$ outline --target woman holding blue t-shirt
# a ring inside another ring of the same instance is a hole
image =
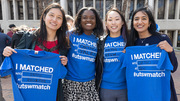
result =
[[[156,31],[156,24],[152,14],[150,10],[146,7],[142,8],[135,10],[132,16],[131,25],[131,32],[128,40],[126,45],[129,46],[146,46],[155,44],[159,44],[157,46],[163,49],[167,52],[168,52],[169,57],[172,64],[174,68],[173,67],[172,73],[176,71],[177,69],[178,64],[177,59],[175,55],[174,48],[173,50],[172,44],[168,36],[164,34],[160,34],[157,32]],[[177,99],[176,94],[172,77],[171,78],[170,82],[171,96],[171,100],[169,101],[177,101]],[[151,101],[156,101],[156,99],[152,99]],[[138,93],[138,91],[135,92]],[[162,84],[165,85],[167,84]],[[166,96],[161,96],[164,97]]]
[[[97,12],[94,8],[90,7],[85,7],[81,9],[80,9],[75,19],[75,30],[73,31],[68,33],[70,44],[70,48],[67,56],[68,58],[68,62],[67,66],[68,72],[66,77],[64,81],[64,95],[65,101],[99,101],[99,97],[97,92],[95,88],[95,76],[96,72],[95,67],[95,62],[97,51],[97,41],[99,36],[103,34],[103,25],[101,20]]]
[[[39,30],[35,33],[31,34],[25,33],[27,34],[24,34],[20,41],[20,42],[17,46],[17,48],[22,49],[32,49],[38,51],[42,51],[42,50],[58,54],[60,54],[61,62],[64,65],[68,64],[67,63],[67,57],[66,57],[68,49],[68,41],[66,38],[66,32],[68,29],[66,20],[65,15],[64,9],[57,3],[52,3],[46,7],[42,13],[40,20],[40,26]],[[62,82],[60,78],[58,88],[57,101],[64,101],[63,93],[62,88]],[[18,53],[15,50],[10,47],[6,47],[3,52],[4,57],[5,56],[9,56],[14,53]],[[49,95],[44,95],[47,96]]]
[[[105,23],[107,31],[107,35],[102,41],[102,38],[99,42],[98,62],[97,67],[101,68],[103,70],[100,70],[98,76],[97,75],[97,80],[100,79],[99,83],[100,82],[101,84],[96,88],[100,88],[100,97],[101,101],[127,101],[126,78],[125,80],[125,68],[123,69],[121,69],[122,61],[123,58],[122,57],[123,51],[126,44],[128,31],[127,32],[127,27],[126,22],[124,17],[117,8],[111,8],[107,13],[105,19]]]

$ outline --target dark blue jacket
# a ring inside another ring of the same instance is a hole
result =
[[[11,39],[7,34],[1,33],[0,34],[0,66],[4,59],[4,56],[2,54],[5,47],[10,45],[11,43]]]

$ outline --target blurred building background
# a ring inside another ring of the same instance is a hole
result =
[[[151,8],[154,14],[155,19],[157,23],[160,27],[160,32],[167,34],[170,38],[173,43],[174,48],[175,47],[180,47],[180,0],[0,0],[0,22],[1,26],[4,30],[5,33],[7,33],[9,29],[9,24],[15,24],[16,26],[25,25],[29,26],[30,27],[39,27],[39,21],[41,14],[42,10],[49,4],[53,2],[61,3],[59,4],[65,9],[66,13],[74,17],[80,8],[85,7],[94,7],[98,10],[100,15],[103,20],[105,17],[106,12],[110,9],[111,6],[115,6],[123,12],[125,16],[128,23],[128,26],[130,26],[130,19],[132,14],[134,10],[144,6],[149,5]]]

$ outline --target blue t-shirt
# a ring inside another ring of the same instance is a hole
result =
[[[71,33],[69,37],[70,43],[70,48],[67,56],[68,58],[68,62],[67,66],[68,72],[66,78],[66,79],[74,81],[82,82],[86,82],[91,80],[95,78],[95,60],[97,52],[97,46],[96,42],[97,40],[95,36],[96,35],[87,35],[83,33],[82,35],[78,35],[78,34]]]
[[[123,65],[122,67],[126,67],[126,77],[127,83],[128,97],[128,101],[170,101],[171,92],[170,89],[170,78],[171,70],[173,70],[173,67],[170,61],[168,54],[165,50],[161,50],[158,46],[157,48],[157,44],[153,44],[155,45],[145,46],[134,46],[128,47],[127,46],[124,60]]]
[[[14,97],[14,101],[56,101],[57,90],[58,84],[58,79],[63,78],[64,78],[67,72],[66,68],[62,65],[58,54],[56,54],[44,51],[39,51],[38,54],[34,54],[37,53],[33,50],[24,50],[16,49],[17,53],[12,54],[10,57],[6,57],[3,63],[0,68],[1,76],[5,76],[11,74],[13,91]]]
[[[109,36],[108,36],[105,41],[104,52],[104,62],[103,73],[101,85],[101,88],[108,89],[126,89],[126,83],[125,72],[125,68],[121,68],[122,64],[123,55],[122,51],[124,50],[125,44],[124,40],[122,36],[120,36],[116,38],[112,38]]]

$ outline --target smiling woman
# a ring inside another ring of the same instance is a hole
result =
[[[81,9],[78,11],[75,21],[75,30],[69,33],[70,48],[67,56],[68,58],[68,62],[67,66],[68,72],[66,78],[65,77],[63,88],[64,86],[64,91],[65,101],[70,101],[74,100],[79,101],[99,101],[99,97],[97,92],[95,88],[95,73],[96,75],[95,66],[95,61],[97,53],[97,40],[99,36],[103,34],[103,25],[101,20],[97,12],[94,8],[88,7],[90,8],[85,7]]]
[[[177,101],[176,91],[175,90],[173,81],[172,76],[168,76],[167,72],[174,72],[177,70],[178,62],[171,42],[169,38],[166,34],[161,34],[157,32],[156,25],[154,18],[152,14],[152,13],[148,7],[144,7],[136,10],[134,12],[132,16],[131,25],[131,31],[126,45],[128,50],[128,46],[138,47],[143,46],[140,48],[138,48],[138,52],[140,52],[145,49],[143,47],[153,46],[158,47],[164,51],[166,51],[168,54],[166,58],[169,58],[171,63],[173,66],[173,70],[168,69],[172,66],[167,65],[169,64],[164,64],[163,67],[166,74],[164,74],[155,72],[151,79],[154,81],[149,81],[152,83],[151,84],[147,82],[150,80],[150,78],[146,78],[139,79],[139,81],[135,78],[130,78],[126,75],[127,84],[128,96],[128,101],[149,101],[161,99],[161,101]],[[130,57],[132,58],[128,60],[135,59],[143,59],[150,60],[151,64],[155,61],[152,58],[156,59],[165,56],[158,53],[149,54],[145,54],[145,56],[143,52],[143,54],[138,54],[134,55],[134,58]],[[131,66],[129,70],[127,67],[126,72],[130,75],[132,74],[128,71],[131,69],[132,70],[133,66]],[[145,73],[141,72],[141,76],[145,78],[145,74],[150,71],[146,71],[146,73]],[[151,86],[151,89],[155,89],[161,92],[152,91],[151,92],[149,88]],[[137,85],[141,85],[141,88],[137,87]],[[143,95],[144,93],[142,92],[148,92],[147,94]],[[160,66],[156,67],[159,71],[159,67]],[[139,74],[136,74],[136,76],[140,76]],[[167,70],[165,66],[169,67],[168,68]],[[157,78],[157,77],[161,77],[162,78]],[[160,59],[163,60],[163,58]],[[161,63],[163,62],[158,62]],[[161,95],[163,96],[158,96]]]
[[[125,69],[120,69],[123,58],[122,56],[124,48],[125,47],[128,33],[127,32],[127,27],[126,22],[124,17],[121,13],[117,8],[113,7],[107,13],[105,19],[106,28],[107,32],[107,36],[101,41],[100,40],[100,45],[98,55],[99,56],[98,61],[99,64],[96,64],[103,70],[98,72],[100,74],[101,72],[101,75],[97,76],[101,81],[101,83],[99,87],[100,89],[100,97],[101,101],[127,101],[126,81],[125,80]]]
[[[55,32],[61,27],[63,20],[62,14],[60,10],[56,8],[54,8],[49,11],[44,19],[46,26],[47,31],[50,33],[52,32],[50,31]],[[51,41],[50,39],[49,41]]]
[[[66,19],[65,17],[65,13],[62,7],[57,3],[52,3],[46,7],[42,13],[40,20],[40,28],[35,33],[31,34],[24,34],[19,43],[17,46],[17,48],[22,49],[32,49],[38,51],[42,51],[42,50],[58,54],[60,54],[61,62],[64,65],[68,64],[67,63],[67,57],[66,57],[68,49],[68,42],[66,36],[66,31],[68,30],[67,25]],[[64,98],[62,92],[62,82],[60,78],[59,82],[59,86],[57,87],[61,88],[56,91],[58,91],[57,101],[64,101]],[[14,53],[18,53],[15,50],[10,47],[6,47],[3,52],[3,55],[6,56],[10,56]]]

